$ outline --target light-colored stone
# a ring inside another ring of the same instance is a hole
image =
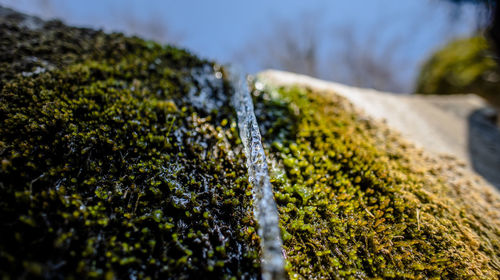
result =
[[[348,86],[333,82],[329,82],[298,74],[274,70],[268,70],[257,74],[258,79],[268,84],[276,86],[290,86],[295,85],[308,87],[317,90],[339,94],[352,102],[354,106],[363,111],[370,117],[379,120],[384,120],[388,126],[400,132],[402,136],[433,155],[450,155],[463,162],[470,170],[474,170],[500,190],[500,129],[485,121],[484,112],[487,105],[483,99],[472,94],[445,96],[431,96],[396,94]]]

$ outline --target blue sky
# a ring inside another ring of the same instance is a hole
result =
[[[404,64],[399,72],[408,89],[418,70],[419,64],[434,50],[452,38],[470,34],[476,27],[477,14],[471,5],[458,9],[453,9],[451,5],[441,0],[256,0],[249,1],[229,0],[150,0],[146,1],[134,0],[87,0],[83,1],[71,0],[0,0],[0,4],[44,18],[59,18],[69,24],[137,34],[143,37],[166,40],[153,32],[148,23],[153,22],[161,23],[176,42],[199,55],[225,63],[234,61],[235,54],[262,38],[262,44],[268,44],[272,37],[273,26],[279,21],[295,22],[294,28],[300,24],[305,14],[310,14],[319,30],[320,38],[324,38],[324,48],[335,48],[335,43],[329,44],[336,39],[331,30],[340,27],[349,27],[357,38],[373,36],[374,31],[381,34],[377,44],[381,45],[395,38],[406,43],[395,56],[404,57]],[[250,72],[258,71],[262,66],[248,62],[242,67]]]

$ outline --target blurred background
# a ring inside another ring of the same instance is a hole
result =
[[[220,0],[187,0],[181,1],[165,0],[88,0],[84,1],[58,0],[0,0],[1,5],[45,19],[59,18],[67,24],[121,32],[184,47],[203,57],[223,63],[239,63],[243,69],[250,73],[269,68],[281,69],[356,86],[373,88],[386,91],[407,93],[415,91],[421,66],[432,54],[453,39],[473,36],[483,28],[486,23],[483,6],[466,1],[460,5],[444,0],[379,0],[375,1],[357,0],[344,1],[318,0],[311,1],[293,0],[268,1],[264,0],[244,1]]]

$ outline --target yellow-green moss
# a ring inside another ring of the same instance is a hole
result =
[[[260,115],[260,122],[272,124],[263,128],[263,138],[269,140],[268,151],[272,169],[273,184],[278,205],[283,233],[284,247],[290,278],[295,279],[307,278],[318,279],[344,278],[348,279],[383,278],[414,279],[454,279],[473,278],[492,279],[500,275],[498,264],[500,248],[500,236],[498,230],[488,228],[470,213],[462,211],[460,218],[454,204],[449,205],[446,196],[440,198],[430,192],[430,187],[446,192],[448,187],[444,183],[427,179],[438,175],[418,171],[419,166],[409,165],[409,157],[420,158],[419,154],[411,152],[383,127],[361,117],[340,97],[298,88],[283,88],[276,92],[255,92],[255,105],[264,112],[266,106],[281,108],[278,117],[293,120],[292,125],[282,126],[283,119],[275,118],[274,114]],[[486,232],[490,235],[486,240],[478,238]],[[470,232],[475,233],[478,240],[470,239]]]

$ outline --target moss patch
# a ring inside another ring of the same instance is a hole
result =
[[[190,279],[195,278],[259,278],[258,241],[255,233],[245,167],[232,110],[223,95],[209,97],[217,100],[219,107],[206,111],[193,106],[191,95],[200,93],[202,86],[194,73],[205,72],[214,77],[216,66],[197,58],[182,50],[120,35],[67,27],[57,22],[49,22],[40,30],[30,30],[5,22],[0,27],[1,78],[0,107],[0,273],[3,279],[25,277],[77,279],[86,278]],[[228,85],[221,81],[219,93]]]
[[[273,114],[261,115],[261,119],[274,125],[262,133],[263,137],[271,142],[268,151],[273,171],[273,183],[280,214],[284,244],[290,277],[294,279],[309,278],[321,279],[342,278],[362,279],[366,278],[449,279],[475,278],[492,279],[499,276],[500,232],[461,207],[454,201],[449,199],[450,186],[435,178],[442,172],[424,165],[413,165],[411,158],[423,158],[381,126],[360,117],[345,100],[332,94],[328,95],[301,88],[283,88],[276,92],[254,92],[256,106],[263,108],[278,102],[286,119],[294,120],[293,126],[282,127],[282,121]],[[290,134],[286,139],[281,138],[280,134]],[[288,132],[276,133],[284,129]]]

